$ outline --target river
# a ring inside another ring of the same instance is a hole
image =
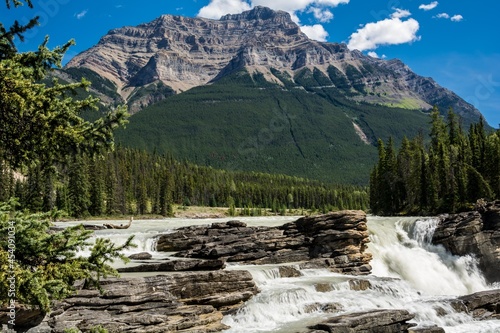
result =
[[[377,309],[406,309],[416,315],[413,322],[423,325],[435,324],[444,328],[447,333],[500,333],[500,320],[475,321],[467,314],[455,312],[444,300],[484,290],[500,288],[500,284],[488,285],[477,267],[475,259],[469,256],[461,257],[453,256],[442,247],[429,244],[438,220],[431,218],[406,218],[368,217],[368,227],[370,234],[368,249],[373,255],[371,276],[357,277],[332,273],[325,269],[303,269],[301,277],[281,278],[277,266],[270,265],[256,266],[228,265],[227,270],[244,269],[251,272],[260,292],[246,303],[237,313],[224,317],[223,322],[232,328],[225,333],[250,333],[263,332],[286,333],[306,331],[306,326],[326,318],[331,312],[344,313]],[[155,252],[155,238],[158,234],[171,232],[180,226],[208,224],[230,219],[166,219],[135,221],[129,229],[95,231],[95,237],[106,237],[118,244],[122,243],[133,233],[138,247],[125,252],[129,254],[145,251],[152,253],[154,259],[162,259],[172,254]],[[263,225],[276,226],[298,219],[296,217],[252,217],[254,218],[237,218],[251,226]],[[358,280],[368,280],[371,288],[354,292],[349,285]],[[112,221],[94,221],[89,223],[121,223]],[[57,225],[71,225],[77,222],[65,222]],[[122,264],[115,262],[116,268]],[[88,251],[81,251],[84,256]]]

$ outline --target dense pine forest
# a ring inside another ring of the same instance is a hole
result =
[[[103,156],[92,157],[81,155],[76,157],[62,169],[42,169],[38,167],[28,169],[26,177],[16,175],[4,165],[0,169],[0,202],[13,196],[18,197],[22,207],[34,211],[62,210],[74,217],[80,217],[131,214],[152,214],[166,216],[173,216],[173,206],[218,206],[229,207],[229,215],[263,215],[268,207],[274,213],[284,214],[291,209],[305,209],[319,212],[340,209],[368,209],[368,190],[363,187],[340,185],[332,185],[296,177],[249,172],[229,172],[177,161],[172,158],[137,150],[120,148]]]
[[[466,133],[462,127],[458,116],[450,109],[445,119],[440,116],[436,107],[431,114],[431,127],[430,140],[427,144],[422,135],[416,137],[411,140],[405,138],[397,152],[391,137],[385,144],[379,139],[378,146],[378,162],[371,173],[370,182],[370,206],[373,213],[382,215],[405,214],[430,214],[458,212],[471,207],[479,199],[495,199],[500,197],[500,131],[492,132],[488,131],[483,120],[476,124],[472,124]]]

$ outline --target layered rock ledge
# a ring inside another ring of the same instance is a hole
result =
[[[176,252],[174,256],[180,257],[219,260],[230,262],[241,262],[249,264],[275,264],[295,262],[303,262],[302,267],[328,267],[334,272],[359,275],[369,274],[371,270],[369,263],[372,257],[370,253],[365,252],[369,238],[367,227],[366,213],[360,211],[341,211],[313,217],[305,217],[279,227],[248,227],[245,223],[238,221],[232,221],[220,223],[214,223],[209,226],[191,226],[178,229],[173,233],[162,235],[157,240],[157,251]]]
[[[451,304],[456,311],[469,313],[475,318],[481,320],[495,319],[500,320],[500,289],[495,290],[491,290],[479,292],[473,294],[462,296],[455,300],[451,301]]]
[[[79,290],[75,295],[55,304],[52,311],[38,327],[34,328],[35,332],[48,332],[61,333],[68,328],[75,327],[85,332],[96,326],[100,325],[111,333],[128,332],[144,333],[151,332],[219,332],[229,327],[221,323],[223,315],[233,311],[258,292],[249,271],[217,271],[215,272],[186,272],[138,278],[120,278],[106,279],[102,281],[103,295],[97,290]],[[0,311],[0,322],[6,324],[7,312]],[[23,325],[33,326],[33,321],[24,323],[16,322],[16,329]]]
[[[381,332],[386,333],[407,333],[409,328],[416,325],[407,322],[415,317],[406,310],[372,310],[374,311],[356,313],[336,316],[330,318],[322,323],[309,327],[314,330],[308,333],[322,333],[326,332],[333,333],[354,333],[358,332],[363,333],[377,333]]]
[[[437,245],[440,244],[453,254],[462,256],[471,254],[478,258],[480,270],[481,268],[487,281],[491,283],[500,281],[500,201],[496,201],[476,206],[476,210],[459,214],[443,215],[433,236],[432,242]]]

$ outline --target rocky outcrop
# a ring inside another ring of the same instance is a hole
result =
[[[453,308],[457,311],[470,313],[474,318],[482,320],[489,319],[500,319],[500,290],[490,290],[462,296],[455,300],[451,301]]]
[[[139,253],[135,253],[131,255],[128,256],[129,259],[136,260],[148,260],[152,258],[152,254],[151,254],[148,252],[141,252]]]
[[[192,226],[178,229],[176,232],[160,236],[157,241],[157,251],[177,252],[174,256],[205,259],[218,259],[230,262],[240,262],[256,264],[303,262],[302,267],[306,268],[321,267],[328,267],[334,272],[353,274],[369,274],[371,269],[369,265],[372,256],[365,251],[369,242],[366,221],[366,214],[361,211],[341,211],[313,217],[303,217],[298,220],[279,227],[248,227],[245,223],[238,221],[215,223],[209,226]]]
[[[336,316],[330,318],[321,323],[309,327],[313,330],[308,333],[320,333],[324,332],[335,333],[344,333],[348,332],[353,333],[359,332],[366,333],[407,333],[409,328],[415,325],[407,322],[415,317],[406,310],[375,310],[373,311],[356,313]]]
[[[216,272],[187,272],[139,278],[106,279],[102,281],[103,294],[96,290],[79,290],[76,295],[54,305],[53,310],[35,330],[58,333],[74,326],[84,332],[100,325],[111,333],[130,332],[218,332],[229,328],[220,322],[224,314],[237,308],[245,301],[258,292],[250,274],[245,271],[218,271]],[[4,321],[5,313],[0,312],[0,322]]]
[[[430,109],[432,105],[437,105],[446,110],[451,107],[465,119],[479,121],[480,114],[478,110],[452,92],[438,85],[434,80],[416,75],[408,66],[396,59],[387,61],[370,57],[356,50],[349,50],[345,44],[319,42],[308,38],[293,21],[289,13],[258,6],[251,10],[235,15],[225,15],[220,20],[164,15],[151,22],[132,27],[114,29],[100,39],[98,44],[76,56],[67,63],[67,68],[86,68],[113,82],[122,98],[127,101],[142,88],[149,87],[151,95],[156,95],[149,85],[160,82],[178,93],[194,87],[204,85],[243,69],[251,73],[260,72],[267,81],[285,85],[277,71],[292,79],[303,70],[318,70],[323,73],[322,85],[334,86],[356,100],[361,100],[369,103],[399,106],[410,104],[413,109]],[[139,102],[132,103],[132,111],[168,95],[163,93],[153,98],[144,98]]]
[[[495,201],[477,207],[477,210],[458,214],[448,215],[442,216],[437,228],[434,233],[432,241],[435,244],[440,244],[453,254],[458,255],[473,255],[477,257],[479,261],[479,266],[482,270],[488,282],[496,282],[500,281],[500,201]]]

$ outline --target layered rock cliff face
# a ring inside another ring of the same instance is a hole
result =
[[[351,274],[369,274],[371,270],[369,263],[372,255],[366,252],[366,245],[369,241],[368,236],[365,213],[361,211],[342,211],[314,217],[304,217],[298,220],[279,227],[247,227],[245,223],[238,221],[215,223],[209,226],[195,226],[178,229],[175,233],[159,236],[157,244],[157,251],[178,251],[174,256],[207,259],[218,259],[230,262],[241,262],[255,264],[302,262],[302,267],[327,267],[336,272]]]
[[[497,201],[478,206],[477,210],[463,213],[443,216],[433,236],[432,243],[443,245],[447,250],[456,255],[475,255],[479,261],[479,266],[482,270],[488,282],[496,282],[500,281],[500,201]]]
[[[103,294],[96,290],[79,290],[75,295],[53,305],[53,311],[37,326],[29,332],[46,332],[61,333],[70,328],[77,328],[85,333],[98,326],[102,326],[111,333],[134,332],[140,333],[153,332],[219,332],[229,327],[221,323],[223,315],[237,308],[258,292],[250,274],[245,271],[218,271],[216,272],[187,272],[137,278],[106,279],[102,281]],[[30,327],[38,324],[31,317],[22,322],[19,317],[16,322],[16,328],[22,331],[22,326]],[[5,323],[6,311],[0,313],[0,323]]]
[[[159,81],[178,92],[209,83],[244,68],[251,73],[258,72],[263,74],[266,80],[282,84],[282,79],[276,72],[286,73],[292,80],[300,71],[318,69],[327,77],[334,72],[337,79],[332,81],[326,80],[324,84],[336,86],[352,99],[391,106],[401,106],[414,109],[427,109],[434,105],[452,106],[457,113],[476,119],[480,116],[479,111],[450,91],[439,86],[432,79],[418,76],[399,60],[386,61],[369,57],[357,51],[350,51],[345,44],[323,43],[309,39],[292,20],[288,13],[263,7],[257,7],[241,14],[223,16],[220,20],[164,15],[151,22],[134,27],[125,27],[112,30],[90,49],[76,56],[67,64],[68,68],[88,68],[115,83],[119,94],[126,100],[139,88]],[[140,105],[145,106],[148,99],[143,98]]]

